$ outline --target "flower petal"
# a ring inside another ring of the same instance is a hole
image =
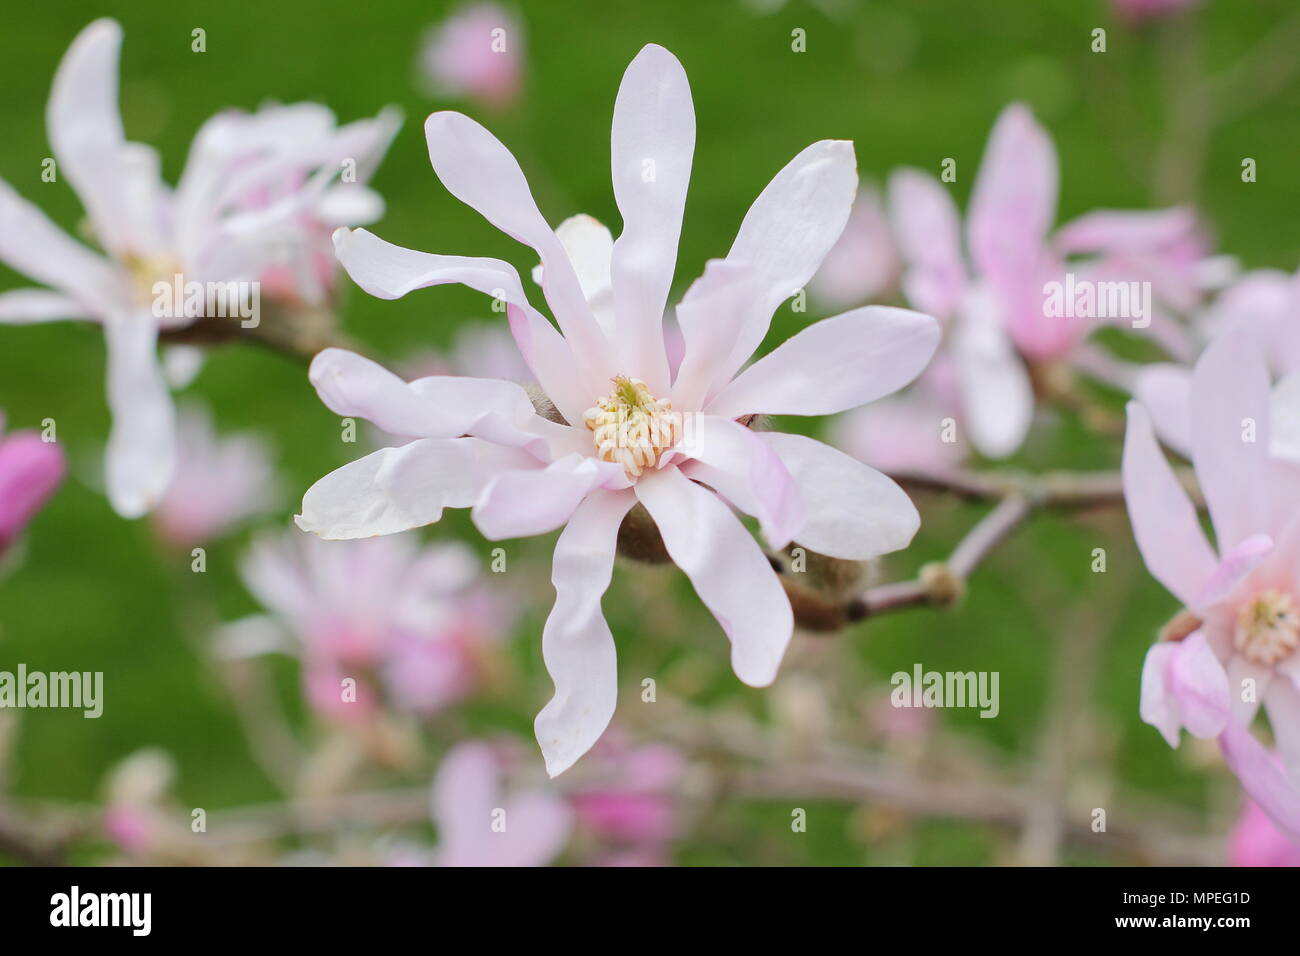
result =
[[[491,541],[549,533],[564,524],[591,490],[605,480],[616,477],[622,471],[621,466],[574,454],[540,468],[503,472],[491,480],[483,490],[473,509],[473,519],[480,532]]]
[[[1020,448],[1032,423],[1034,410],[1034,396],[1029,376],[1002,324],[995,298],[987,287],[975,287],[964,297],[958,322],[954,330],[951,353],[971,442],[985,457],[1006,458]]]
[[[966,267],[962,256],[959,211],[948,190],[930,174],[914,169],[900,169],[891,175],[888,185],[889,212],[906,270],[902,280],[903,288],[909,304],[942,320],[948,319],[956,312],[967,281]]]
[[[744,371],[708,404],[707,412],[730,418],[753,413],[768,414],[826,415],[863,405],[899,389],[918,376],[934,354],[940,339],[939,325],[932,317],[907,310],[880,306],[867,306],[816,323],[801,331]]]
[[[1268,687],[1264,702],[1279,753],[1283,760],[1293,787],[1300,788],[1300,691],[1288,680],[1275,680]]]
[[[551,777],[562,773],[591,748],[604,731],[614,712],[617,696],[616,648],[601,609],[601,599],[611,579],[619,525],[635,501],[631,493],[595,491],[577,508],[557,542],[552,577],[557,599],[543,631],[543,656],[556,693],[535,719],[535,731]]]
[[[626,70],[615,103],[612,132],[612,173],[615,198],[625,226],[615,245],[611,265],[617,333],[615,343],[620,367],[634,368],[655,395],[667,392],[669,377],[662,327],[663,314],[673,277],[695,141],[695,117],[687,75],[678,60],[662,47],[652,44],[643,48]]]
[[[792,636],[793,616],[788,598],[776,574],[753,538],[727,506],[712,492],[691,481],[673,466],[644,474],[633,488],[657,525],[671,559],[689,577],[698,595],[715,617],[732,643],[732,666],[739,679],[752,686],[766,686],[775,679],[780,662]]]
[[[1293,840],[1300,842],[1300,791],[1287,778],[1286,774],[1266,748],[1252,735],[1248,728],[1231,721],[1219,737],[1219,742],[1226,761],[1252,800]]]
[[[1156,443],[1148,414],[1141,405],[1131,401],[1127,406],[1128,421],[1122,460],[1122,477],[1126,504],[1136,541],[1150,574],[1187,607],[1194,606],[1202,590],[1213,576],[1218,562],[1202,530],[1194,507]]]
[[[731,381],[733,375],[750,355],[746,354],[735,359],[737,342],[754,316],[762,311],[765,288],[749,265],[722,260],[711,260],[707,264],[703,275],[692,284],[677,307],[676,315],[683,339],[683,356],[673,385],[672,396],[675,407],[683,411],[694,411],[704,407],[708,400]]]
[[[803,503],[805,520],[793,537],[795,542],[819,553],[846,560],[865,560],[908,547],[920,524],[920,516],[907,494],[890,478],[871,467],[827,445],[801,435],[763,431],[758,437],[776,451],[793,477]]]
[[[21,289],[0,293],[0,324],[29,324],[72,319],[87,320],[92,318],[88,310],[75,299],[62,294],[42,289]]]
[[[1231,717],[1231,694],[1226,673],[1221,663],[1210,647],[1202,631],[1197,631],[1180,642],[1169,664],[1170,692],[1177,701],[1182,723],[1193,736],[1204,738],[1217,736]]]
[[[1178,748],[1180,741],[1179,733],[1182,723],[1177,703],[1170,691],[1168,676],[1171,663],[1177,648],[1176,643],[1163,641],[1155,644],[1149,649],[1145,657],[1141,677],[1140,717],[1146,723],[1158,729],[1171,748]]]
[[[1191,395],[1192,449],[1196,473],[1212,518],[1220,552],[1224,552],[1253,534],[1267,529],[1269,499],[1262,491],[1268,464],[1271,401],[1268,372],[1258,346],[1243,337],[1218,336],[1206,349],[1193,371]]]
[[[112,316],[104,321],[107,350],[107,394],[113,422],[106,453],[105,474],[108,497],[115,510],[125,518],[137,518],[152,509],[162,498],[171,480],[175,463],[175,414],[171,395],[164,380],[157,353],[158,325],[147,312]]]
[[[1153,363],[1142,367],[1134,386],[1134,395],[1148,411],[1157,434],[1162,442],[1185,457],[1191,457],[1191,369],[1172,363]]]

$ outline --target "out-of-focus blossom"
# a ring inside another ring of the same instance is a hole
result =
[[[1290,274],[1273,270],[1259,270],[1245,274],[1221,294],[1198,318],[1197,327],[1207,339],[1219,336],[1244,337],[1259,345],[1275,378],[1271,443],[1272,454],[1300,461],[1300,421],[1295,414],[1300,407],[1300,320],[1300,272]],[[1191,368],[1174,363],[1151,363],[1138,372],[1133,394],[1148,410],[1159,438],[1182,455],[1190,457],[1191,441],[1189,417]]]
[[[1146,22],[1173,15],[1194,7],[1202,0],[1111,0],[1111,5],[1116,14],[1132,23]]]
[[[506,765],[490,745],[478,741],[460,744],[445,756],[434,780],[431,810],[438,833],[438,844],[433,860],[435,865],[448,867],[543,866],[553,861],[563,850],[573,826],[573,812],[560,795],[544,784],[530,789],[507,789],[504,785]]]
[[[509,623],[506,612],[478,589],[478,560],[462,545],[448,543],[422,546],[412,535],[333,543],[292,531],[278,537],[264,537],[256,541],[240,568],[245,585],[271,613],[227,624],[219,639],[223,652],[234,657],[279,650],[301,658],[306,697],[319,713],[340,721],[365,722],[385,703],[406,712],[429,716],[470,694],[479,681],[483,656]]]
[[[152,517],[161,538],[175,548],[186,550],[220,537],[241,523],[271,509],[276,496],[276,479],[269,449],[259,436],[245,433],[222,437],[217,434],[210,415],[201,406],[191,405],[181,409],[178,417],[177,462],[172,481]]]
[[[1141,716],[1176,747],[1182,727],[1198,738],[1218,738],[1228,762],[1254,800],[1286,831],[1300,838],[1300,606],[1300,466],[1270,453],[1271,397],[1269,370],[1256,343],[1245,337],[1223,335],[1210,344],[1192,372],[1189,407],[1191,456],[1215,533],[1216,548],[1207,542],[1192,504],[1157,446],[1148,413],[1138,402],[1130,402],[1123,462],[1125,496],[1135,537],[1148,569],[1185,607],[1147,654],[1142,675]],[[1249,729],[1261,703],[1268,712],[1285,772],[1275,766]]]
[[[513,340],[507,327],[501,324],[473,323],[459,329],[449,349],[439,352],[429,351],[401,365],[402,374],[409,378],[421,378],[435,375],[446,376],[462,376],[499,379],[527,384],[532,383],[532,375]]]
[[[1048,307],[1047,284],[1079,280],[1093,284],[1118,280],[1152,283],[1152,290],[1186,302],[1202,250],[1193,215],[1178,209],[1155,212],[1097,212],[1066,225],[1053,237],[1049,233],[1056,216],[1059,168],[1054,143],[1025,106],[1013,103],[1000,114],[986,146],[968,209],[963,250],[960,215],[947,189],[929,173],[907,168],[894,172],[888,185],[888,206],[905,268],[901,286],[910,304],[951,323],[944,345],[952,361],[964,419],[972,444],[983,454],[997,459],[1014,453],[1024,441],[1034,413],[1034,392],[1027,364],[1048,366],[1066,361],[1099,325],[1118,320],[1116,316],[1067,318],[1053,315]],[[1170,318],[1152,302],[1149,335],[1170,335]]]
[[[106,805],[102,821],[106,836],[122,850],[133,856],[144,856],[169,839],[176,825],[172,814],[167,806],[167,800],[175,775],[175,767],[170,757],[162,750],[146,749],[134,753],[114,767],[108,779]]]
[[[898,280],[901,264],[879,190],[872,185],[861,189],[843,233],[823,261],[809,288],[815,298],[833,308],[844,308],[865,303],[892,290]]]
[[[345,173],[345,158],[371,156],[374,143],[391,137],[391,120],[383,117],[335,129],[317,128],[307,140],[289,136],[289,119],[319,108],[293,107],[257,122],[230,113],[214,117],[199,131],[178,187],[171,189],[161,180],[159,155],[148,146],[125,141],[117,103],[117,71],[122,32],[116,21],[96,20],[77,37],[57,70],[47,110],[47,126],[59,178],[69,181],[86,209],[88,229],[103,250],[97,253],[60,230],[37,208],[0,180],[0,261],[48,287],[0,293],[0,325],[75,319],[101,323],[107,346],[107,392],[113,420],[105,464],[106,487],[113,507],[125,517],[137,517],[155,506],[170,482],[175,458],[174,409],[156,351],[160,332],[189,326],[203,317],[222,322],[258,321],[259,292],[254,285],[282,251],[285,225],[316,217],[333,198],[332,183]],[[327,216],[318,229],[352,219]],[[267,134],[257,138],[250,122]],[[251,196],[266,200],[249,208]]]
[[[426,34],[419,53],[419,69],[434,95],[471,99],[491,107],[504,107],[512,103],[520,91],[524,62],[524,42],[522,22],[513,10],[492,2],[473,2],[456,9],[442,22],[431,27]]]
[[[3,434],[4,420],[0,415],[0,557],[6,553],[23,530],[58,487],[66,471],[65,457],[57,444],[44,441],[37,432],[24,430]]]
[[[560,331],[529,303],[518,275],[505,261],[425,254],[394,246],[361,229],[335,235],[340,261],[361,288],[386,299],[440,283],[461,283],[507,301],[511,328],[527,363],[565,423],[539,417],[520,385],[495,380],[431,377],[408,383],[359,355],[330,348],[316,357],[309,375],[328,408],[416,440],[357,460],[317,482],[305,495],[298,526],[331,539],[388,534],[437,521],[445,507],[471,507],[478,530],[493,540],[541,534],[563,527],[552,566],[557,599],[543,633],[543,654],[557,691],[534,725],[551,775],[561,773],[592,746],[613,715],[617,693],[614,641],[599,604],[610,581],[619,528],[633,506],[643,504],[666,548],[731,639],[733,670],[751,686],[773,681],[794,627],[790,602],[772,565],[730,506],[754,516],[774,549],[795,541],[818,553],[858,561],[905,547],[920,521],[907,495],[884,475],[818,442],[798,435],[753,431],[745,425],[759,414],[826,415],[865,404],[903,387],[925,367],[939,340],[936,320],[907,310],[869,307],[817,322],[741,372],[766,335],[775,308],[808,281],[844,227],[858,184],[851,143],[825,140],[803,150],[768,186],[746,216],[728,258],[712,262],[675,310],[687,347],[676,377],[671,375],[663,329],[664,306],[671,286],[695,136],[694,112],[685,71],[669,52],[651,44],[629,65],[616,101],[612,133],[614,190],[625,228],[617,241],[592,217],[577,215],[553,231],[537,208],[516,159],[486,129],[459,113],[435,113],[425,125],[433,168],[451,192],[540,254],[544,293]]]
[[[596,840],[599,849],[593,861],[601,865],[659,866],[668,864],[667,845],[679,835],[681,824],[676,792],[686,767],[680,755],[671,747],[655,744],[636,746],[623,734],[610,731],[593,749],[583,768],[585,775],[570,792],[570,800],[575,810],[578,828]]]
[[[1277,828],[1267,814],[1254,802],[1248,800],[1229,837],[1229,861],[1232,866],[1243,867],[1300,867],[1300,844],[1290,839]]]

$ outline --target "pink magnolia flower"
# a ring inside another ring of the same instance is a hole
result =
[[[993,127],[974,185],[964,230],[970,267],[963,252],[960,215],[948,191],[931,174],[910,168],[894,172],[888,184],[888,203],[904,267],[902,289],[910,304],[951,324],[945,345],[953,364],[964,417],[972,444],[984,455],[998,459],[1014,453],[1024,441],[1034,413],[1034,393],[1026,365],[1066,361],[1101,321],[1055,317],[1045,305],[1048,282],[1062,282],[1068,270],[1089,281],[1161,279],[1162,286],[1184,295],[1194,241],[1195,218],[1182,209],[1154,213],[1098,211],[1063,227],[1055,237],[1048,235],[1056,216],[1059,170],[1053,141],[1024,105],[1014,104],[1004,109]],[[1152,315],[1151,328],[1163,334],[1168,317]],[[1080,266],[1066,260],[1080,254],[1090,257]]]
[[[1229,865],[1240,867],[1300,867],[1300,844],[1290,839],[1277,828],[1267,814],[1254,802],[1248,800],[1229,837]]]
[[[105,466],[107,493],[114,508],[125,517],[138,517],[156,505],[170,482],[175,456],[174,410],[156,352],[159,332],[192,324],[206,308],[178,307],[170,293],[175,281],[221,285],[221,313],[231,321],[242,321],[238,312],[256,304],[256,294],[241,284],[256,281],[275,254],[278,226],[316,204],[340,171],[339,156],[360,155],[369,140],[382,137],[388,127],[379,121],[342,130],[324,140],[260,143],[253,151],[244,122],[227,115],[215,117],[200,130],[178,186],[174,191],[161,180],[159,155],[149,147],[125,141],[117,104],[117,64],[123,32],[116,22],[101,18],[80,32],[58,68],[47,110],[47,128],[60,176],[70,183],[84,205],[91,230],[104,252],[95,252],[61,231],[37,208],[0,180],[0,262],[50,287],[0,293],[0,325],[72,319],[96,321],[103,326],[107,349],[107,392],[113,419]],[[264,208],[240,210],[241,199],[304,167],[314,170],[311,182]]]
[[[896,286],[901,266],[892,230],[886,217],[881,194],[875,186],[861,189],[845,228],[838,241],[827,255],[809,287],[814,298],[832,307],[843,308],[867,302]]]
[[[333,543],[292,531],[279,538],[264,537],[256,541],[240,568],[245,585],[271,613],[245,618],[226,626],[221,635],[222,651],[234,657],[280,650],[301,657],[306,696],[317,712],[341,721],[366,721],[384,701],[403,711],[429,716],[470,693],[478,681],[480,657],[508,624],[500,610],[493,610],[476,588],[477,560],[460,544],[421,545],[410,536]],[[356,700],[344,693],[344,679],[353,680]]]
[[[34,431],[18,431],[3,435],[4,418],[0,415],[0,557],[6,553],[26,526],[54,492],[62,480],[66,471],[65,457],[57,444],[45,441]]]
[[[259,436],[246,433],[222,437],[217,435],[210,415],[202,406],[192,405],[180,410],[177,429],[177,462],[172,481],[152,517],[161,538],[175,548],[186,550],[220,537],[241,523],[269,510],[275,499],[276,479],[269,449]]]
[[[429,377],[408,384],[367,359],[330,349],[313,361],[311,378],[327,407],[416,440],[366,456],[321,479],[306,493],[298,525],[327,538],[350,538],[391,533],[437,521],[445,507],[470,507],[479,530],[493,541],[561,529],[552,571],[558,597],[543,633],[543,653],[557,693],[537,718],[536,731],[551,775],[564,771],[596,741],[613,714],[617,692],[614,642],[599,605],[611,577],[618,527],[638,502],[657,526],[670,557],[685,572],[732,642],[732,665],[743,682],[762,687],[773,680],[794,626],[789,600],[769,560],[729,506],[755,516],[773,548],[792,541],[837,558],[864,559],[907,546],[920,520],[906,493],[882,474],[818,442],[798,435],[751,431],[745,424],[758,414],[826,415],[864,404],[902,387],[925,366],[938,342],[936,321],[898,308],[862,308],[814,324],[741,372],[742,365],[764,339],[775,307],[807,282],[844,227],[857,185],[850,143],[815,142],[780,172],[751,208],[726,259],[712,262],[676,308],[686,348],[678,373],[670,376],[662,315],[672,279],[694,141],[694,115],[686,74],[672,54],[652,44],[629,67],[616,100],[612,135],[614,192],[625,226],[617,242],[591,217],[574,217],[554,232],[539,212],[516,160],[486,129],[458,113],[434,113],[425,125],[433,168],[450,191],[540,255],[544,293],[560,331],[529,303],[515,269],[500,260],[424,254],[392,245],[362,230],[336,234],[339,259],[359,286],[384,299],[442,283],[462,283],[507,301],[511,330],[536,380],[564,420],[540,418],[520,385],[496,380]]]
[[[438,831],[438,846],[434,856],[435,865],[447,867],[476,867],[495,866],[522,867],[543,866],[553,861],[563,850],[572,829],[573,813],[561,797],[549,788],[506,790],[503,786],[505,764],[491,746],[476,741],[457,745],[443,759],[433,785],[432,816]]]
[[[507,106],[518,96],[523,68],[523,34],[522,23],[516,13],[498,4],[489,2],[474,2],[462,6],[427,32],[419,56],[419,67],[432,92],[438,95],[469,98],[493,107]]]
[[[1271,404],[1268,369],[1254,342],[1228,335],[1212,342],[1193,370],[1190,393],[1191,456],[1215,532],[1216,548],[1209,545],[1190,501],[1157,446],[1148,413],[1136,401],[1129,404],[1123,468],[1125,494],[1135,537],[1148,569],[1186,608],[1147,654],[1142,677],[1141,716],[1177,747],[1181,728],[1200,738],[1218,737],[1228,762],[1252,797],[1289,833],[1300,834],[1300,637],[1300,466],[1270,454]],[[1261,703],[1266,708],[1286,772],[1278,769],[1248,729]]]

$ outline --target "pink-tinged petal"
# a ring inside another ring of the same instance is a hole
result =
[[[1159,642],[1149,649],[1144,660],[1141,678],[1141,692],[1139,712],[1141,719],[1158,730],[1172,748],[1177,748],[1180,741],[1179,733],[1182,725],[1179,709],[1169,686],[1169,671],[1178,646],[1173,642]]]
[[[594,373],[607,377],[615,373],[610,369],[607,344],[582,293],[577,275],[557,236],[540,213],[517,161],[489,131],[461,113],[439,112],[429,116],[424,127],[432,166],[448,191],[480,213],[497,228],[536,251],[543,265],[543,291],[560,327],[575,352]]]
[[[615,344],[620,368],[635,369],[654,394],[666,393],[670,381],[662,328],[663,314],[675,269],[677,249],[690,174],[695,140],[695,117],[688,79],[679,61],[665,49],[652,43],[643,48],[626,70],[615,103],[612,131],[612,170],[614,195],[625,226],[614,247],[611,266],[617,333]]]
[[[1231,717],[1232,697],[1225,670],[1209,645],[1202,631],[1198,630],[1178,643],[1177,649],[1169,663],[1168,675],[1170,691],[1177,703],[1182,723],[1193,736],[1207,738],[1217,736]]]
[[[519,91],[523,69],[524,30],[517,14],[497,3],[476,0],[466,5],[459,6],[443,21],[430,28],[421,44],[419,64],[435,96],[467,96],[490,107],[504,107],[513,102]]]
[[[1291,840],[1275,826],[1266,813],[1252,801],[1248,801],[1229,837],[1229,865],[1236,867],[1300,867],[1300,843]]]
[[[123,160],[125,142],[118,105],[118,65],[122,36],[121,25],[110,19],[98,19],[82,30],[66,53],[56,73],[46,113],[47,132],[62,175],[73,187],[90,217],[97,236],[106,248],[121,255],[132,250],[130,209],[127,200],[127,172]]]
[[[1227,674],[1232,707],[1232,719],[1244,726],[1249,726],[1267,695],[1275,673],[1273,668],[1254,664],[1241,655],[1234,653],[1227,663]]]
[[[1196,473],[1211,515],[1221,553],[1253,534],[1267,529],[1269,497],[1259,491],[1265,478],[1269,448],[1270,387],[1268,371],[1258,347],[1252,342],[1233,336],[1218,336],[1206,349],[1193,371],[1191,395],[1193,457]]]
[[[1056,150],[1049,136],[1023,104],[1012,104],[1003,110],[993,128],[979,168],[969,205],[968,238],[971,256],[979,272],[1003,289],[1012,287],[1036,270],[1047,234],[1054,221],[1057,201],[1059,168]]]
[[[105,474],[107,493],[113,507],[122,517],[136,518],[148,512],[161,500],[171,480],[175,462],[175,414],[171,395],[163,377],[157,354],[158,327],[148,313],[131,313],[107,318],[104,323],[107,348],[107,394],[113,422],[106,453]]]
[[[966,267],[962,256],[959,211],[948,190],[930,174],[915,169],[901,169],[891,175],[888,185],[889,211],[906,270],[901,281],[908,303],[945,321],[955,315],[967,282]]]
[[[872,468],[822,443],[800,435],[764,431],[759,437],[774,449],[793,477],[803,503],[805,517],[803,524],[793,536],[796,543],[822,554],[847,560],[865,560],[907,547],[920,526],[919,514],[905,492],[891,479]]]
[[[614,245],[614,240],[608,228],[589,214],[577,214],[563,221],[556,229],[556,233],[577,275],[581,289],[603,332],[612,338],[616,332],[615,323],[613,283],[611,271]],[[533,278],[540,286],[544,281],[544,268],[539,264],[533,271]]]
[[[1300,369],[1282,378],[1273,388],[1270,411],[1271,425],[1270,445],[1269,450],[1272,457],[1300,464]]]
[[[866,186],[860,190],[845,228],[836,244],[826,256],[809,286],[811,293],[820,302],[837,309],[844,309],[865,303],[891,291],[896,283],[901,267],[893,233],[887,219],[881,194],[875,186]]]
[[[1250,733],[1249,729],[1235,722],[1229,722],[1219,737],[1219,742],[1227,764],[1238,778],[1246,792],[1282,831],[1293,840],[1300,841],[1300,790],[1291,784],[1286,774],[1266,748]]]
[[[621,466],[574,454],[540,468],[505,472],[496,476],[483,490],[473,509],[473,519],[477,528],[489,540],[501,540],[547,533],[563,525],[588,494],[602,482],[616,479],[622,471]]]
[[[51,496],[62,480],[66,471],[66,462],[62,451],[57,444],[44,441],[37,433],[23,431],[0,438],[0,554],[4,551]]]
[[[828,437],[829,444],[888,474],[941,474],[959,466],[970,452],[969,444],[955,427],[957,402],[946,404],[941,396],[925,385],[923,375],[921,384],[838,417],[832,425]],[[954,425],[950,433],[947,426],[950,422]]]
[[[471,507],[488,481],[500,471],[527,467],[536,460],[521,450],[492,445],[475,438],[419,439],[398,447],[385,448],[343,466],[314,483],[304,496],[301,514],[294,517],[299,528],[327,539],[348,539],[395,533],[438,522],[445,507]]]
[[[907,310],[880,306],[868,306],[817,322],[800,332],[752,365],[708,403],[707,412],[729,418],[753,413],[770,414],[826,415],[863,405],[897,390],[916,378],[932,358],[940,339],[940,326],[932,317]]]
[[[672,396],[675,408],[684,411],[697,410],[730,381],[735,372],[749,356],[745,355],[735,360],[736,343],[753,317],[763,309],[764,287],[750,266],[725,260],[712,260],[707,263],[704,274],[691,285],[675,311],[683,341],[683,356],[673,385]]]
[[[1202,588],[1195,603],[1189,606],[1194,610],[1207,608],[1227,598],[1241,581],[1256,568],[1273,549],[1274,544],[1272,538],[1265,534],[1256,534],[1234,546],[1221,558],[1212,576]]]
[[[758,518],[764,536],[771,547],[778,550],[785,547],[804,523],[804,511],[793,477],[774,450],[750,429],[732,420],[705,415],[694,415],[687,421],[681,450],[695,460],[682,467],[688,476],[708,484],[739,509]]]
[[[552,325],[529,304],[515,268],[500,260],[436,255],[415,251],[386,242],[363,229],[339,230],[333,236],[337,258],[355,282],[370,294],[387,299],[398,298],[415,289],[450,283],[462,284],[508,303],[509,326],[524,358],[542,388],[569,421],[579,421],[605,382],[589,376],[574,358],[572,350]]]
[[[0,179],[0,261],[24,275],[64,292],[81,303],[81,309],[96,315],[104,314],[106,307],[124,298],[122,284],[110,263],[73,239],[57,226],[37,207],[19,196],[8,184]]]
[[[1190,608],[1214,575],[1218,563],[1199,522],[1196,510],[1156,443],[1149,417],[1144,408],[1134,401],[1127,405],[1128,420],[1122,462],[1122,477],[1127,508],[1137,544],[1149,571],[1167,590]]]
[[[958,322],[953,332],[951,355],[971,442],[980,453],[990,458],[1005,458],[1020,448],[1032,423],[1034,410],[1034,395],[1028,372],[1008,336],[999,314],[996,299],[986,287],[975,287],[964,297]]]
[[[1185,457],[1191,458],[1191,371],[1186,367],[1170,363],[1154,363],[1143,367],[1139,373],[1134,388],[1134,397],[1140,401],[1149,414],[1157,434],[1164,443]]]
[[[617,695],[616,647],[601,608],[601,599],[611,579],[619,525],[636,500],[631,493],[600,490],[587,497],[575,511],[556,544],[552,577],[557,599],[543,631],[543,658],[556,689],[553,697],[536,717],[535,732],[545,759],[547,771],[552,778],[566,770],[589,749],[603,733],[615,710]]]
[[[726,259],[731,262],[751,265],[763,286],[765,299],[744,325],[732,351],[732,369],[739,368],[763,342],[775,308],[807,284],[843,231],[850,214],[858,183],[853,144],[847,141],[827,140],[812,144],[793,158],[774,178],[749,208]]]
[[[765,686],[773,682],[793,630],[793,615],[788,598],[766,556],[733,512],[712,492],[689,480],[675,467],[644,474],[635,486],[636,496],[654,519],[671,559],[688,576],[701,599],[721,625],[732,644],[731,664],[738,678],[752,686]]]
[[[1061,227],[1053,237],[1053,245],[1063,255],[1144,252],[1178,242],[1197,229],[1197,216],[1192,208],[1174,207],[1157,211],[1096,210],[1072,220]]]
[[[1278,750],[1286,768],[1289,779],[1294,787],[1300,790],[1300,691],[1290,680],[1276,680],[1269,685],[1263,699]]]
[[[0,324],[30,324],[73,319],[87,320],[92,318],[91,312],[75,299],[62,294],[41,289],[23,289],[0,293]]]
[[[458,744],[445,756],[434,782],[431,811],[438,830],[437,865],[446,867],[469,866],[542,866],[554,859],[564,847],[572,828],[572,812],[559,795],[541,788],[514,794],[502,792],[502,765],[489,746],[479,743]]]

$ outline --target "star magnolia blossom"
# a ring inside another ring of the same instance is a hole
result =
[[[1122,469],[1125,495],[1136,541],[1150,572],[1186,607],[1147,654],[1142,677],[1141,716],[1176,747],[1181,727],[1198,737],[1218,737],[1227,759],[1254,800],[1294,837],[1300,834],[1300,467],[1270,454],[1271,402],[1268,371],[1258,347],[1246,337],[1224,336],[1211,343],[1193,371],[1190,397],[1191,455],[1214,529],[1218,552],[1207,542],[1194,508],[1156,444],[1149,414],[1136,402],[1130,403]],[[1262,701],[1287,773],[1276,767],[1248,729]]]
[[[523,33],[521,21],[513,11],[491,2],[476,2],[458,8],[444,22],[433,27],[427,33],[419,58],[419,66],[432,91],[439,96],[468,97],[491,107],[507,107],[518,95],[523,67]]]
[[[1048,235],[1056,215],[1059,173],[1057,155],[1050,137],[1024,105],[1013,104],[1004,110],[993,127],[978,171],[968,209],[965,236],[971,269],[963,253],[960,215],[947,189],[929,173],[909,168],[896,171],[888,183],[888,204],[905,270],[901,285],[911,305],[952,324],[944,349],[953,361],[964,418],[972,444],[984,455],[998,459],[1016,452],[1028,432],[1034,409],[1033,387],[1025,363],[1048,364],[1067,360],[1102,320],[1052,317],[1045,307],[1044,284],[1062,280],[1067,269],[1088,280],[1148,280],[1162,299],[1188,300],[1200,257],[1193,216],[1181,208],[1154,213],[1103,211],[1090,214]],[[1171,321],[1163,314],[1152,317],[1151,334],[1172,338]],[[1073,256],[1089,257],[1080,266],[1066,260]]]
[[[175,458],[174,410],[156,352],[159,332],[192,324],[198,316],[159,307],[154,283],[217,283],[257,281],[282,250],[285,224],[312,213],[327,196],[343,157],[356,157],[360,171],[374,166],[368,158],[392,136],[392,117],[364,121],[309,140],[284,138],[286,118],[303,112],[280,107],[267,125],[281,131],[258,140],[243,114],[218,114],[199,131],[178,187],[173,191],[160,179],[158,155],[149,147],[125,140],[117,103],[117,70],[122,31],[114,20],[97,20],[80,33],[58,67],[47,110],[47,126],[59,178],[68,180],[86,208],[90,230],[104,250],[98,254],[61,231],[37,208],[0,180],[0,262],[50,287],[0,293],[0,324],[75,319],[101,323],[107,344],[107,391],[113,419],[104,472],[111,505],[124,517],[137,517],[154,507],[169,483]],[[299,184],[292,191],[283,189],[287,177]]]
[[[429,715],[464,697],[477,683],[481,654],[506,626],[499,611],[494,615],[475,589],[478,564],[464,546],[450,544],[422,547],[409,536],[332,544],[291,530],[284,536],[259,538],[240,567],[246,586],[271,613],[243,618],[226,626],[218,637],[223,654],[236,657],[280,650],[301,657],[307,699],[320,714],[343,721],[364,721],[375,715],[381,697],[399,710]],[[341,681],[349,677],[356,681],[356,700],[344,699]]]
[[[57,444],[46,442],[34,431],[20,431],[3,435],[4,418],[0,415],[0,557],[5,554],[22,531],[53,493],[62,480],[66,470],[65,457]]]
[[[928,316],[891,308],[863,308],[815,323],[742,372],[741,366],[765,338],[774,309],[809,279],[845,225],[857,183],[852,145],[838,140],[814,143],[782,170],[749,210],[727,258],[710,263],[676,308],[686,350],[676,376],[671,376],[663,328],[694,144],[694,114],[685,72],[667,50],[648,45],[629,66],[615,104],[612,139],[614,192],[625,226],[617,242],[591,217],[576,217],[554,232],[542,218],[515,158],[480,125],[457,113],[435,113],[425,123],[431,161],[444,186],[503,231],[534,248],[541,258],[543,290],[560,332],[529,304],[516,270],[499,260],[425,254],[391,245],[362,230],[336,234],[339,259],[359,286],[385,299],[440,283],[462,283],[507,301],[511,329],[530,369],[564,422],[538,416],[521,386],[495,380],[431,377],[408,383],[353,353],[328,349],[314,360],[310,377],[328,407],[414,441],[361,458],[317,482],[305,495],[299,526],[326,537],[347,538],[391,533],[438,520],[444,507],[471,507],[478,529],[493,540],[563,529],[553,559],[557,599],[543,634],[543,652],[557,691],[535,723],[550,774],[563,772],[597,740],[614,711],[617,688],[614,643],[600,609],[622,520],[639,502],[657,526],[668,554],[687,575],[732,642],[732,665],[741,680],[760,687],[773,681],[794,625],[789,600],[768,559],[728,505],[754,516],[772,548],[793,542],[834,557],[862,560],[907,546],[920,521],[906,494],[882,474],[808,437],[752,431],[744,424],[758,414],[824,415],[859,406],[896,390],[920,373],[938,344],[939,326]]]

